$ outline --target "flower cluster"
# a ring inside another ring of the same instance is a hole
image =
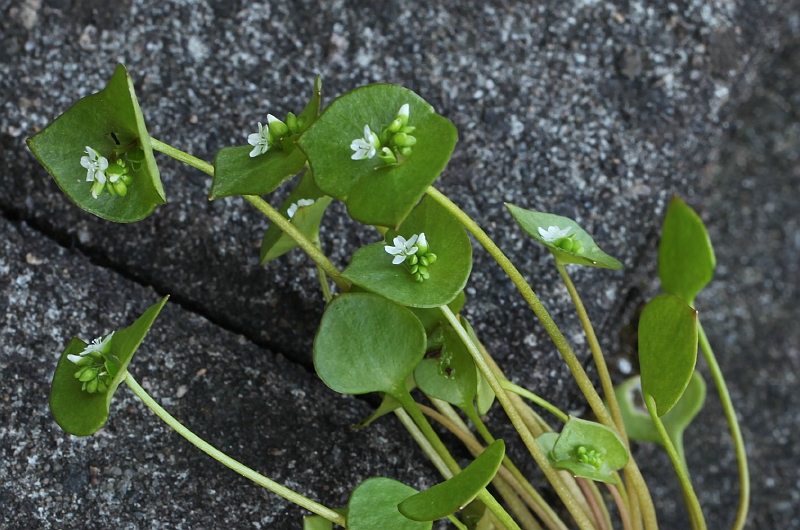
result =
[[[100,155],[97,151],[86,145],[86,155],[81,158],[80,163],[87,171],[86,182],[93,182],[91,189],[92,196],[97,199],[104,190],[108,191],[111,196],[118,195],[123,196],[127,195],[128,187],[132,182],[126,162],[122,159],[118,159],[110,163],[108,159]]]
[[[407,269],[414,277],[417,282],[421,282],[429,278],[428,267],[434,263],[437,258],[435,254],[429,251],[429,248],[425,233],[412,235],[407,241],[403,236],[398,235],[393,240],[393,245],[385,245],[385,251],[389,254],[394,256],[392,263],[396,265],[404,262]]]
[[[82,351],[76,355],[68,355],[67,359],[79,367],[74,376],[82,383],[82,390],[90,393],[103,392],[107,391],[113,379],[119,371],[120,363],[119,359],[111,353],[111,343],[114,332],[106,336],[95,339]]]
[[[577,459],[583,464],[593,467],[598,470],[602,467],[605,457],[602,452],[594,449],[583,446],[579,446],[576,451]]]
[[[562,229],[556,226],[549,226],[546,230],[541,227],[538,228],[538,232],[544,241],[551,244],[556,247],[575,254],[583,254],[584,250],[584,244],[577,238],[575,234],[569,234],[571,227]]]
[[[287,212],[288,219],[292,219],[299,208],[312,205],[316,202],[314,199],[300,199],[295,203],[293,203],[288,207]]]
[[[370,129],[369,125],[365,125],[363,131],[363,137],[354,139],[349,146],[355,152],[351,155],[351,159],[356,160],[373,159],[376,155],[386,165],[396,164],[399,157],[405,157],[410,155],[413,147],[416,143],[416,138],[410,134],[416,129],[408,124],[410,109],[408,104],[403,104],[398,111],[392,122],[387,126],[382,128],[380,136]]]
[[[265,153],[272,147],[282,149],[281,140],[299,132],[304,123],[304,118],[299,118],[291,112],[287,114],[285,122],[280,120],[271,114],[266,115],[268,123],[266,127],[260,122],[258,122],[258,132],[248,135],[248,143],[253,146],[250,157],[255,157]]]

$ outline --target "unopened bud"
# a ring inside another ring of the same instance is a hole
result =
[[[285,123],[269,113],[267,117],[268,123],[269,131],[271,135],[275,138],[281,138],[285,136],[289,133],[289,128]]]

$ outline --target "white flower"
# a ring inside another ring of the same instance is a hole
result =
[[[380,141],[377,135],[371,131],[369,125],[364,125],[364,137],[355,139],[351,142],[350,147],[354,152],[350,159],[357,160],[370,159],[374,157],[380,145]]]
[[[87,175],[86,182],[92,182],[97,181],[102,184],[106,184],[106,176],[104,172],[109,166],[108,160],[90,147],[86,145],[86,152],[88,156],[83,156],[80,161],[81,165],[87,169]],[[97,199],[97,194],[93,196]]]
[[[567,236],[571,229],[571,226],[561,230],[558,226],[550,226],[545,230],[539,226],[538,231],[540,235],[544,241],[549,242],[554,242]]]
[[[397,114],[398,116],[405,117],[407,122],[407,120],[409,116],[409,105],[406,103],[401,106]]]
[[[413,255],[418,251],[418,247],[414,245],[417,241],[419,236],[415,234],[408,241],[402,236],[398,235],[393,240],[394,246],[387,245],[384,247],[386,252],[391,255],[395,256],[391,264],[399,264],[404,262],[407,257]]]
[[[292,203],[287,210],[288,219],[292,219],[295,214],[300,207],[308,206],[313,205],[316,201],[313,199],[299,199],[296,203]]]
[[[110,342],[115,332],[111,332],[110,334],[104,337],[100,337],[95,339],[89,344],[77,355],[68,355],[67,358],[72,362],[76,364],[85,356],[93,352],[107,353]]]
[[[258,122],[258,127],[259,129],[257,133],[253,133],[248,136],[248,143],[254,147],[248,156],[253,157],[266,153],[270,146],[271,137],[269,131],[269,127],[264,127],[261,122]]]

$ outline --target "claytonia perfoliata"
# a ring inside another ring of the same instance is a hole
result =
[[[380,147],[380,142],[378,136],[370,129],[369,125],[365,125],[363,130],[364,134],[363,138],[354,139],[349,146],[355,152],[351,155],[351,159],[358,160],[370,159],[374,157]]]
[[[248,143],[254,147],[248,156],[255,157],[265,153],[269,150],[272,142],[272,136],[269,127],[264,127],[261,122],[258,122],[258,132],[250,134],[248,137]]]
[[[90,147],[86,145],[86,150],[87,156],[83,156],[80,161],[81,165],[87,169],[87,182],[94,182],[91,192],[94,198],[98,198],[98,194],[101,192],[107,180],[105,172],[109,166],[108,160]]]
[[[313,199],[299,199],[296,203],[292,203],[287,210],[288,219],[292,219],[295,214],[300,207],[308,206],[313,205],[316,201]]]
[[[86,348],[77,355],[68,355],[67,359],[79,367],[74,376],[82,383],[82,389],[88,393],[105,392],[109,387],[113,378],[119,370],[119,360],[111,352],[110,348],[114,332],[106,336],[94,339]]]
[[[404,262],[406,258],[415,255],[419,248],[415,244],[419,236],[415,234],[407,240],[402,236],[398,235],[393,240],[394,246],[387,245],[384,247],[386,252],[394,256],[392,263],[396,265]]]
[[[537,229],[540,235],[544,241],[552,243],[558,240],[567,236],[571,229],[571,226],[561,230],[558,226],[549,226],[546,230],[540,227]]]
[[[579,461],[584,464],[599,470],[602,466],[605,459],[603,453],[595,449],[579,446],[576,451],[576,455]]]

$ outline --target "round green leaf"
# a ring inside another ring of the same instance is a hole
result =
[[[603,252],[596,244],[591,236],[587,233],[574,221],[568,218],[552,214],[523,209],[506,202],[507,207],[512,215],[525,232],[548,248],[553,254],[556,259],[563,263],[584,265],[611,269],[616,270],[623,266],[619,261]],[[539,228],[546,230],[553,226],[563,229],[570,228],[568,234],[573,236],[583,244],[584,250],[580,255],[555,246],[554,242],[545,240],[539,232]]]
[[[360,484],[352,493],[348,503],[347,530],[374,530],[383,528],[394,530],[428,530],[432,528],[432,523],[413,521],[403,516],[398,510],[398,503],[417,493],[415,489],[389,478],[378,477],[368,479]]]
[[[306,170],[297,186],[286,199],[278,210],[283,216],[288,218],[288,210],[291,205],[296,203],[300,200],[315,200],[314,204],[299,207],[289,221],[296,227],[308,238],[313,241],[318,240],[320,224],[326,210],[332,199],[326,196],[315,186],[312,173]],[[264,264],[284,254],[297,246],[296,242],[282,231],[278,226],[273,223],[268,228],[262,241],[260,253],[260,264]]]
[[[306,163],[306,158],[303,152],[297,149],[291,141],[285,141],[282,149],[273,148],[263,154],[253,157],[249,156],[253,146],[226,147],[218,151],[214,160],[214,177],[209,196],[209,200],[235,195],[261,195],[270,193],[288,179],[298,174]],[[318,115],[321,97],[321,79],[318,75],[315,81],[312,98],[297,118],[305,120],[301,132],[309,127]]]
[[[124,223],[138,221],[148,216],[158,204],[167,203],[153,153],[149,136],[135,93],[133,83],[124,66],[119,65],[105,89],[80,100],[43,130],[26,142],[36,158],[53,177],[65,194],[81,208],[106,220]],[[129,158],[127,164],[132,180],[125,196],[112,195],[106,190],[95,199],[91,193],[92,183],[86,181],[87,171],[81,164],[87,145],[111,162],[116,155],[125,160],[128,154],[137,153],[135,165]]]
[[[398,231],[389,230],[386,234],[386,241],[390,243],[398,234],[408,239],[415,234],[425,233],[431,251],[438,259],[428,267],[430,278],[418,283],[403,264],[393,265],[393,256],[385,251],[386,242],[375,243],[361,248],[354,255],[343,275],[349,280],[367,290],[409,307],[430,308],[442,306],[454,300],[466,285],[472,267],[472,250],[468,236],[457,219],[434,200],[426,196],[405,220]]]
[[[473,359],[456,332],[450,325],[442,326],[443,334],[443,344],[438,358],[428,358],[419,363],[414,372],[414,377],[417,387],[429,396],[445,401],[460,408],[468,413],[475,414],[473,402],[476,395],[478,375]]]
[[[658,416],[662,416],[668,412],[681,397],[693,374],[696,362],[698,337],[697,320],[697,312],[679,298],[668,294],[662,294],[650,301],[641,314],[638,330],[638,339],[642,392],[653,397],[656,403]]]
[[[677,196],[673,196],[667,211],[663,226],[658,258],[658,271],[664,292],[680,298],[693,307],[695,297],[708,283],[713,276],[716,260],[708,234],[702,220],[692,209]]]
[[[370,392],[385,392],[396,397],[408,395],[405,384],[406,379],[423,357],[425,352],[426,338],[424,329],[419,321],[408,309],[376,295],[368,293],[349,293],[338,296],[328,305],[315,338],[313,360],[318,375],[333,390],[346,394],[362,394]]]
[[[327,194],[346,203],[351,218],[366,224],[397,227],[447,164],[457,140],[457,131],[450,121],[436,113],[430,105],[408,89],[388,84],[376,84],[358,88],[334,100],[298,141],[298,146],[305,152],[319,188]],[[352,160],[351,141],[362,137],[365,124],[377,134],[395,118],[399,109],[406,103],[410,109],[408,125],[415,127],[413,135],[417,140],[410,155],[398,164],[383,167],[377,156],[371,159]]]
[[[556,439],[549,454],[555,467],[568,470],[576,476],[609,483],[615,483],[612,472],[622,468],[627,464],[629,457],[628,452],[624,444],[617,434],[607,427],[598,423],[570,417],[561,432]],[[597,467],[581,460],[580,455],[581,450],[595,451],[601,455],[602,464]]]
[[[472,501],[491,481],[497,472],[503,460],[505,453],[505,445],[502,439],[498,439],[491,444],[468,466],[458,474],[447,480],[408,498],[399,504],[398,508],[401,513],[410,519],[417,521],[431,521],[445,517],[455,512]]]
[[[74,337],[60,357],[52,382],[50,396],[50,409],[58,425],[68,433],[78,436],[89,436],[104,425],[108,417],[110,402],[118,386],[125,377],[128,364],[169,297],[166,297],[145,312],[129,327],[115,331],[111,343],[111,353],[120,360],[120,369],[106,392],[90,393],[83,391],[81,382],[75,377],[78,367],[66,356],[79,354],[86,347],[86,343]]]

